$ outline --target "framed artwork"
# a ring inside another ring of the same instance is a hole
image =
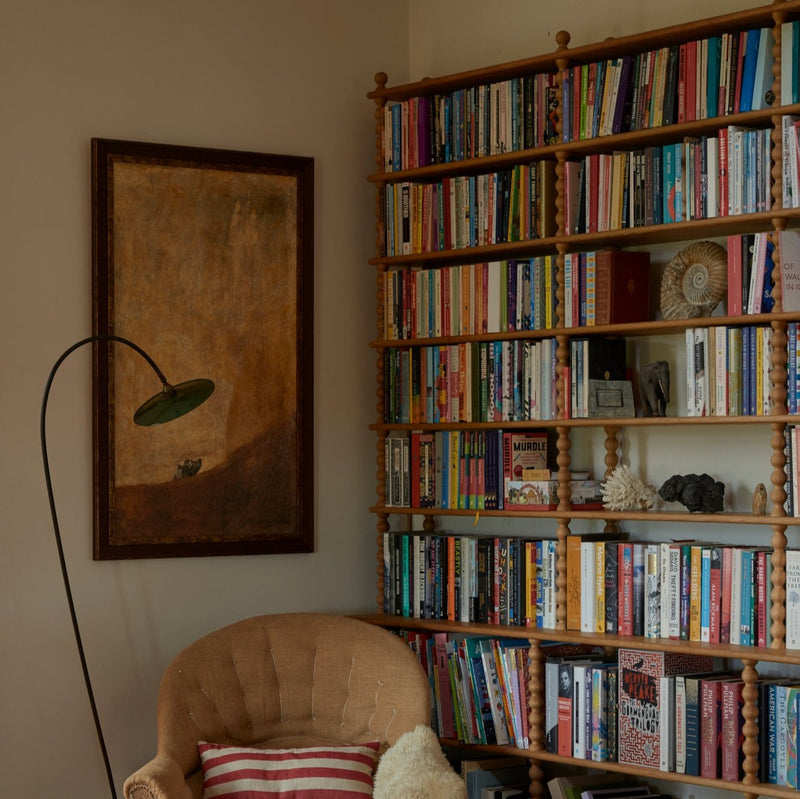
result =
[[[106,559],[300,552],[313,552],[313,211],[314,165],[313,158],[101,139],[92,140],[93,318],[94,334],[125,336],[148,352],[170,382],[209,377],[217,385],[213,395],[201,408],[165,426],[137,427],[131,420],[138,405],[161,389],[152,372],[133,351],[104,340],[95,344],[93,367],[95,525],[94,558]]]

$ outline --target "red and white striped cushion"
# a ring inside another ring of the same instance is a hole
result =
[[[220,745],[201,741],[198,745],[204,777],[203,799],[358,799],[372,796],[374,769],[380,742],[370,742],[363,745],[315,747],[278,750],[265,750]]]

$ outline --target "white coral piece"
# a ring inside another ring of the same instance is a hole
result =
[[[605,508],[609,510],[647,510],[654,506],[657,493],[656,487],[645,484],[628,466],[618,465],[604,482],[602,488],[603,503]]]

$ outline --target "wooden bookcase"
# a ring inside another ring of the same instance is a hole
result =
[[[596,767],[645,777],[734,790],[748,796],[798,796],[796,789],[758,782],[757,688],[759,662],[800,665],[800,651],[785,649],[785,556],[788,526],[800,524],[800,518],[786,515],[785,427],[799,420],[787,412],[787,323],[800,319],[800,313],[782,313],[779,269],[775,271],[774,310],[771,314],[714,317],[713,325],[765,325],[771,327],[771,413],[767,416],[711,416],[689,419],[685,414],[663,418],[567,419],[565,377],[570,357],[570,341],[576,337],[611,335],[635,339],[657,335],[684,336],[685,329],[712,324],[709,318],[664,320],[656,313],[649,321],[616,325],[564,327],[564,262],[568,254],[601,249],[648,248],[667,243],[720,239],[734,233],[784,230],[800,223],[800,208],[782,208],[781,116],[800,113],[800,104],[780,105],[782,72],[781,23],[800,17],[800,0],[777,1],[773,4],[570,49],[567,32],[557,34],[557,51],[522,60],[392,87],[384,73],[376,75],[376,88],[368,94],[375,103],[376,172],[370,177],[376,196],[376,255],[370,262],[376,270],[377,339],[371,344],[376,354],[377,422],[372,426],[377,436],[377,502],[371,510],[377,517],[377,614],[367,618],[383,626],[524,638],[530,641],[529,675],[533,689],[528,697],[530,748],[523,751],[507,747],[496,750],[529,757],[532,796],[542,795],[547,763]],[[422,516],[424,531],[434,531],[440,516],[474,516],[473,510],[389,506],[386,495],[385,439],[394,430],[434,430],[444,427],[465,430],[530,428],[550,430],[555,443],[558,474],[558,507],[551,511],[482,510],[481,514],[551,519],[557,541],[556,628],[512,627],[382,615],[384,575],[383,541],[392,517],[403,522]],[[642,53],[718,35],[770,27],[774,103],[768,107],[577,139],[563,135],[564,115],[562,107],[548,141],[518,142],[509,151],[453,158],[449,161],[391,168],[386,150],[387,105],[530,75],[550,75],[560,102],[562,82],[573,66]],[[591,643],[613,650],[624,647],[673,652],[710,654],[737,663],[744,681],[744,778],[739,784],[610,763],[588,763],[544,751],[544,655],[539,645],[544,640]],[[710,537],[720,522],[771,528],[771,647],[763,648],[578,632],[566,629],[566,540],[574,519],[593,520],[598,529],[611,529],[626,521],[707,524]],[[771,447],[771,516],[754,516],[748,508],[726,513],[702,514],[674,511],[579,511],[570,506],[571,435],[577,427],[596,427],[604,430],[606,476],[620,463],[619,432],[627,427],[666,426],[689,439],[695,426],[718,425],[760,425]],[[767,210],[581,233],[568,231],[567,211],[575,198],[568,196],[567,163],[597,153],[627,152],[714,134],[731,124],[769,130],[771,187]],[[556,405],[553,418],[522,422],[387,423],[385,413],[388,361],[386,354],[392,348],[500,339],[554,339],[556,352]],[[396,270],[426,269],[538,255],[551,255],[555,266],[556,302],[552,329],[397,339],[387,335],[385,274]],[[539,237],[492,243],[480,242],[387,255],[386,203],[395,186],[406,183],[432,184],[460,176],[486,174],[540,161],[551,163],[554,177],[550,226]],[[675,402],[667,411],[675,415]]]

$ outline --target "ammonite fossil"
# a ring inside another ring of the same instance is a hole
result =
[[[727,295],[727,251],[721,245],[708,241],[700,241],[692,244],[679,251],[676,255],[666,266],[661,285],[660,307],[664,320],[693,318],[709,316],[720,301]]]

